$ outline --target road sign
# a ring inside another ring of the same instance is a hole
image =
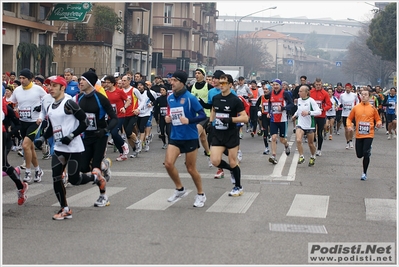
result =
[[[287,64],[289,65],[293,65],[294,64],[294,60],[292,59],[287,59]]]
[[[336,67],[341,67],[342,66],[342,62],[340,61],[336,61]]]
[[[381,78],[378,78],[377,82],[380,83],[381,83]]]
[[[65,21],[70,21],[79,22],[83,21],[86,15],[86,13],[90,11],[92,7],[92,4],[88,2],[84,2],[86,3],[68,4],[56,4],[53,11],[52,12],[47,19],[48,20]]]

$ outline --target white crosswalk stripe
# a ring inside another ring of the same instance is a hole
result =
[[[396,199],[387,199],[369,198],[365,198],[366,216],[366,220],[379,221],[396,221],[396,214],[397,208]]]
[[[27,191],[28,200],[33,197],[41,194],[45,192],[53,189],[53,185],[51,184],[38,183],[34,183],[34,184],[29,185],[28,192]],[[15,189],[16,190],[8,191],[3,193],[3,204],[13,204],[17,202],[17,190]]]
[[[296,194],[291,206],[286,216],[308,217],[317,218],[326,218],[327,214],[328,207],[329,201],[329,196],[315,195]]]
[[[160,189],[155,192],[141,200],[126,208],[127,209],[153,210],[165,210],[177,202],[168,202],[167,199],[174,194],[174,189]],[[185,190],[188,194],[192,192],[192,190]]]

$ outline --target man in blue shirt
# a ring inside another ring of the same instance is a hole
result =
[[[188,92],[185,86],[188,77],[187,73],[181,71],[177,71],[172,75],[171,84],[173,93],[167,99],[169,109],[165,118],[165,123],[171,123],[171,132],[170,141],[166,152],[164,164],[169,175],[175,184],[176,188],[175,193],[167,200],[170,202],[176,202],[188,194],[182,184],[175,163],[178,156],[182,153],[186,154],[185,164],[188,172],[191,176],[197,189],[197,193],[193,207],[203,207],[206,200],[206,197],[202,189],[202,184],[201,177],[196,167],[197,152],[199,147],[198,132],[196,124],[202,120],[206,119],[206,115],[202,107],[195,96]]]
[[[67,86],[64,92],[72,97],[73,97],[80,92],[78,83],[72,79],[74,74],[74,73],[73,69],[69,68],[66,68],[64,71],[64,77],[67,82]]]

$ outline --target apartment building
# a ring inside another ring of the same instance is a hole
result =
[[[99,77],[106,74],[124,73],[128,70],[135,72],[140,72],[148,79],[157,75],[166,76],[167,73],[180,69],[187,71],[193,78],[193,71],[198,67],[204,67],[211,70],[216,63],[215,54],[215,45],[218,39],[216,32],[216,21],[218,14],[215,3],[194,3],[174,2],[135,3],[113,2],[101,2],[97,3],[3,3],[3,69],[9,71],[29,67],[36,73],[46,75],[62,74],[65,68],[73,68],[78,76],[90,68],[95,68]],[[90,9],[82,20],[70,19],[66,16],[74,11],[89,7]],[[116,15],[118,23],[112,26],[105,26],[107,21],[114,20]],[[24,50],[21,57],[17,59],[19,43],[24,43],[20,47]],[[55,18],[53,13],[64,14],[63,19]],[[39,45],[44,52],[44,56],[38,57]],[[31,44],[37,45],[36,50]],[[108,13],[111,9],[114,15]]]

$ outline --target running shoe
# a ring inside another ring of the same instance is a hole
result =
[[[349,142],[350,148],[351,148],[355,147],[353,145],[353,141],[351,141]]]
[[[149,144],[150,143],[151,143],[153,139],[153,135],[151,132],[147,138]]]
[[[150,147],[149,148],[149,143],[146,142],[145,146],[144,147],[144,151],[147,152],[149,151]]]
[[[386,131],[386,135],[389,135],[389,131]]]
[[[166,144],[163,144],[162,149],[166,149],[168,145],[169,144],[164,143]]]
[[[239,134],[239,138],[242,139],[243,137],[243,133],[241,131]]]
[[[35,173],[34,182],[38,182],[37,183],[41,182],[41,179],[43,175],[44,174],[42,169],[37,170],[39,171],[35,171]]]
[[[349,149],[349,143],[346,144],[346,149]]]
[[[332,135],[329,135],[329,140],[332,140]]]
[[[17,153],[20,157],[24,157],[24,153],[22,149],[18,150],[18,153]]]
[[[11,151],[15,151],[13,152],[17,151],[17,147],[16,146],[12,146],[11,149]]]
[[[363,181],[367,180],[367,176],[364,172],[361,177],[362,182]]]
[[[50,153],[43,155],[42,159],[45,160],[51,159],[52,157],[50,154]]]
[[[269,149],[267,148],[266,148],[263,153],[263,155],[269,155],[270,153]]]
[[[340,135],[339,129],[336,133],[338,135]]]
[[[396,134],[392,134],[392,138],[395,139],[396,139]]]
[[[131,158],[135,158],[139,155],[138,154],[137,152],[132,152],[134,153],[129,156]]]
[[[123,161],[127,159],[127,155],[126,155],[123,153],[121,153],[119,157],[116,158],[116,161]]]
[[[243,155],[241,150],[239,149],[237,153],[237,159],[240,163],[242,161]]]
[[[111,139],[107,142],[109,146],[110,145],[113,146],[114,144],[114,143],[113,139]]]
[[[110,204],[110,203],[107,196],[104,194],[105,195],[100,195],[96,202],[94,204],[95,207],[102,207],[109,206]]]
[[[252,138],[253,136],[254,138],[255,133],[256,132],[252,132],[250,133]]]
[[[24,182],[22,182],[23,186],[23,188],[19,190],[17,190],[18,200],[18,205],[23,205],[27,199],[28,198],[26,194],[26,193],[28,189],[28,184]]]
[[[287,156],[290,155],[290,148],[288,144],[285,148],[285,152]]]
[[[391,140],[392,137],[391,134],[388,134],[387,140]]]
[[[29,184],[33,183],[32,182],[31,172],[25,172],[25,176],[23,180],[25,182]]]
[[[315,158],[313,158],[311,157],[309,161],[308,167],[309,166],[314,166],[315,162]]]
[[[112,162],[110,158],[104,158],[101,165],[101,169],[104,175],[104,177],[107,183],[110,180],[111,176],[111,172],[110,167],[112,166]],[[127,159],[127,156],[126,157]]]
[[[125,143],[122,145],[123,155],[125,155],[126,157],[127,159],[127,156],[129,153],[129,147],[127,143]]]
[[[214,177],[216,179],[220,179],[224,178],[224,173],[223,169],[218,168],[217,172]]]
[[[137,140],[136,145],[136,152],[139,153],[142,151],[142,144],[140,140]]]
[[[300,156],[298,160],[298,164],[300,164],[304,163],[305,159],[304,156]]]
[[[316,152],[316,156],[321,156],[322,154],[321,150],[317,150]]]
[[[72,210],[70,209],[69,208],[67,212],[65,209],[66,208],[62,208],[59,212],[52,217],[54,219],[52,220],[57,220],[72,219]]]
[[[258,136],[262,136],[262,131],[260,130],[258,130],[257,134]]]
[[[199,195],[198,193],[195,198],[195,203],[194,201],[193,207],[204,207],[204,204],[206,200],[206,198],[205,194]]]
[[[24,159],[23,164],[22,163],[19,167],[22,169],[26,169],[26,163]]]
[[[47,144],[43,144],[42,146],[42,150],[43,158],[46,154],[47,156],[50,152],[49,145]]]
[[[277,159],[273,156],[272,155],[269,159],[269,162],[273,164],[277,164],[278,163]]]
[[[175,191],[173,195],[166,200],[169,202],[175,202],[188,195],[188,194],[183,186],[182,190],[179,190],[175,189]]]
[[[237,197],[242,195],[243,193],[243,188],[241,187],[242,188],[235,186],[232,190],[228,195],[228,196]]]
[[[308,143],[308,140],[306,136],[304,138],[304,143]]]

